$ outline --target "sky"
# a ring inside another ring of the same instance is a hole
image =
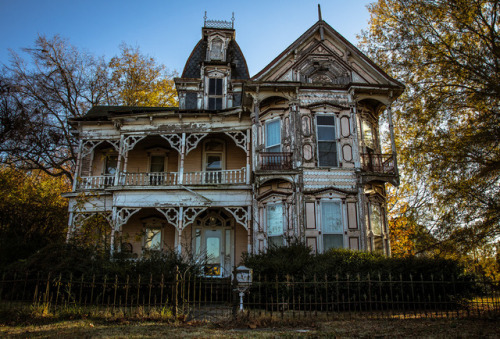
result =
[[[201,37],[201,29],[204,23],[203,18],[206,10],[208,19],[219,20],[230,20],[234,11],[235,20],[236,40],[245,56],[251,76],[256,74],[285,49],[318,20],[317,4],[321,4],[322,18],[353,44],[357,44],[356,35],[368,27],[369,13],[366,6],[374,0],[232,0],[186,0],[180,1],[162,0],[0,0],[0,64],[7,64],[10,59],[9,49],[18,52],[25,47],[32,47],[39,34],[51,37],[57,34],[66,39],[73,45],[97,56],[103,56],[108,60],[119,53],[119,46],[122,42],[134,46],[139,46],[142,53],[155,58],[157,62],[165,65],[170,69],[181,73],[192,50]]]

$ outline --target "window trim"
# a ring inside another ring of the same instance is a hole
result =
[[[209,105],[209,101],[212,97],[216,99],[220,98],[222,103],[221,106],[221,110],[226,108],[227,104],[225,99],[227,95],[227,79],[225,76],[219,77],[221,76],[212,76],[209,75],[205,76],[205,110],[210,110]],[[220,95],[213,95],[209,94],[210,92],[210,79],[221,80],[222,92]],[[215,107],[214,111],[218,109],[216,108]]]
[[[339,129],[339,119],[336,113],[332,112],[321,112],[315,114],[315,118],[314,120],[316,131],[316,144],[317,168],[341,168],[340,150]],[[336,166],[320,165],[320,156],[319,143],[321,142],[334,142],[336,150]],[[318,130],[319,126],[328,126],[326,125],[318,125],[318,116],[330,116],[334,118],[334,123],[335,139],[330,141],[331,140],[319,140],[319,134]]]

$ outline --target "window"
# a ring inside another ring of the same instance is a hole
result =
[[[150,172],[164,172],[165,156],[151,156],[150,167]]]
[[[377,252],[383,252],[383,246],[382,225],[383,223],[381,206],[377,204],[370,204],[370,224],[371,230],[373,234],[374,244],[373,249]]]
[[[343,233],[343,226],[342,217],[341,206],[340,202],[322,201],[321,204],[321,222],[323,237],[323,252],[325,252],[332,248],[344,248]]]
[[[268,122],[266,122],[266,136],[265,141],[266,145],[266,152],[281,152],[281,141],[280,120],[276,119]]]
[[[373,150],[375,148],[374,135],[373,128],[371,124],[364,120],[362,122],[362,126],[363,138],[365,145]]]
[[[268,244],[270,246],[274,245],[275,246],[282,246],[284,242],[283,235],[283,204],[268,204],[266,207]]]
[[[209,80],[208,93],[208,109],[211,110],[221,110],[223,107],[222,102],[223,104],[223,79],[219,78],[210,78]]]
[[[222,60],[223,58],[223,41],[219,38],[217,38],[213,40],[211,44],[210,55],[210,59],[213,60]]]
[[[105,159],[105,169],[104,174],[109,175],[115,175],[117,168],[118,156],[116,155],[107,155]]]
[[[318,151],[318,163],[320,167],[338,167],[336,134],[335,117],[331,115],[317,115],[317,129]]]
[[[205,172],[206,170],[205,179],[205,183],[221,183],[222,178],[223,162],[223,157],[224,145],[222,142],[215,140],[209,140],[204,143],[205,161]]]
[[[145,249],[150,250],[161,250],[162,246],[162,242],[161,229],[157,228],[147,228],[145,232],[144,247]]]

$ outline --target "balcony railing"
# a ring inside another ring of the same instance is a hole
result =
[[[132,173],[120,173],[119,178],[119,185],[128,186],[173,186],[182,184],[185,185],[203,185],[226,184],[246,184],[246,167],[241,169],[212,171],[206,171],[188,172],[184,173],[182,183],[179,181],[179,172],[154,172]],[[115,177],[110,175],[102,175],[100,176],[94,176],[82,177],[78,185],[78,189],[102,189],[115,184]]]
[[[371,172],[387,174],[395,174],[394,158],[392,154],[379,154],[361,153],[361,166],[364,171]]]
[[[286,152],[261,152],[260,155],[260,170],[287,170],[292,169],[292,153]]]
[[[81,177],[81,179],[78,184],[78,188],[83,189],[102,189],[109,186],[113,186],[115,181],[115,176],[113,175],[101,175],[99,176],[87,176]]]

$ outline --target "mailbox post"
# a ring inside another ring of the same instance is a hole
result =
[[[247,292],[251,285],[252,281],[252,277],[253,273],[252,269],[248,268],[244,266],[240,266],[235,269],[236,290],[239,292],[240,302],[240,306],[239,310],[242,312],[244,310],[243,305],[243,299],[245,292]]]

